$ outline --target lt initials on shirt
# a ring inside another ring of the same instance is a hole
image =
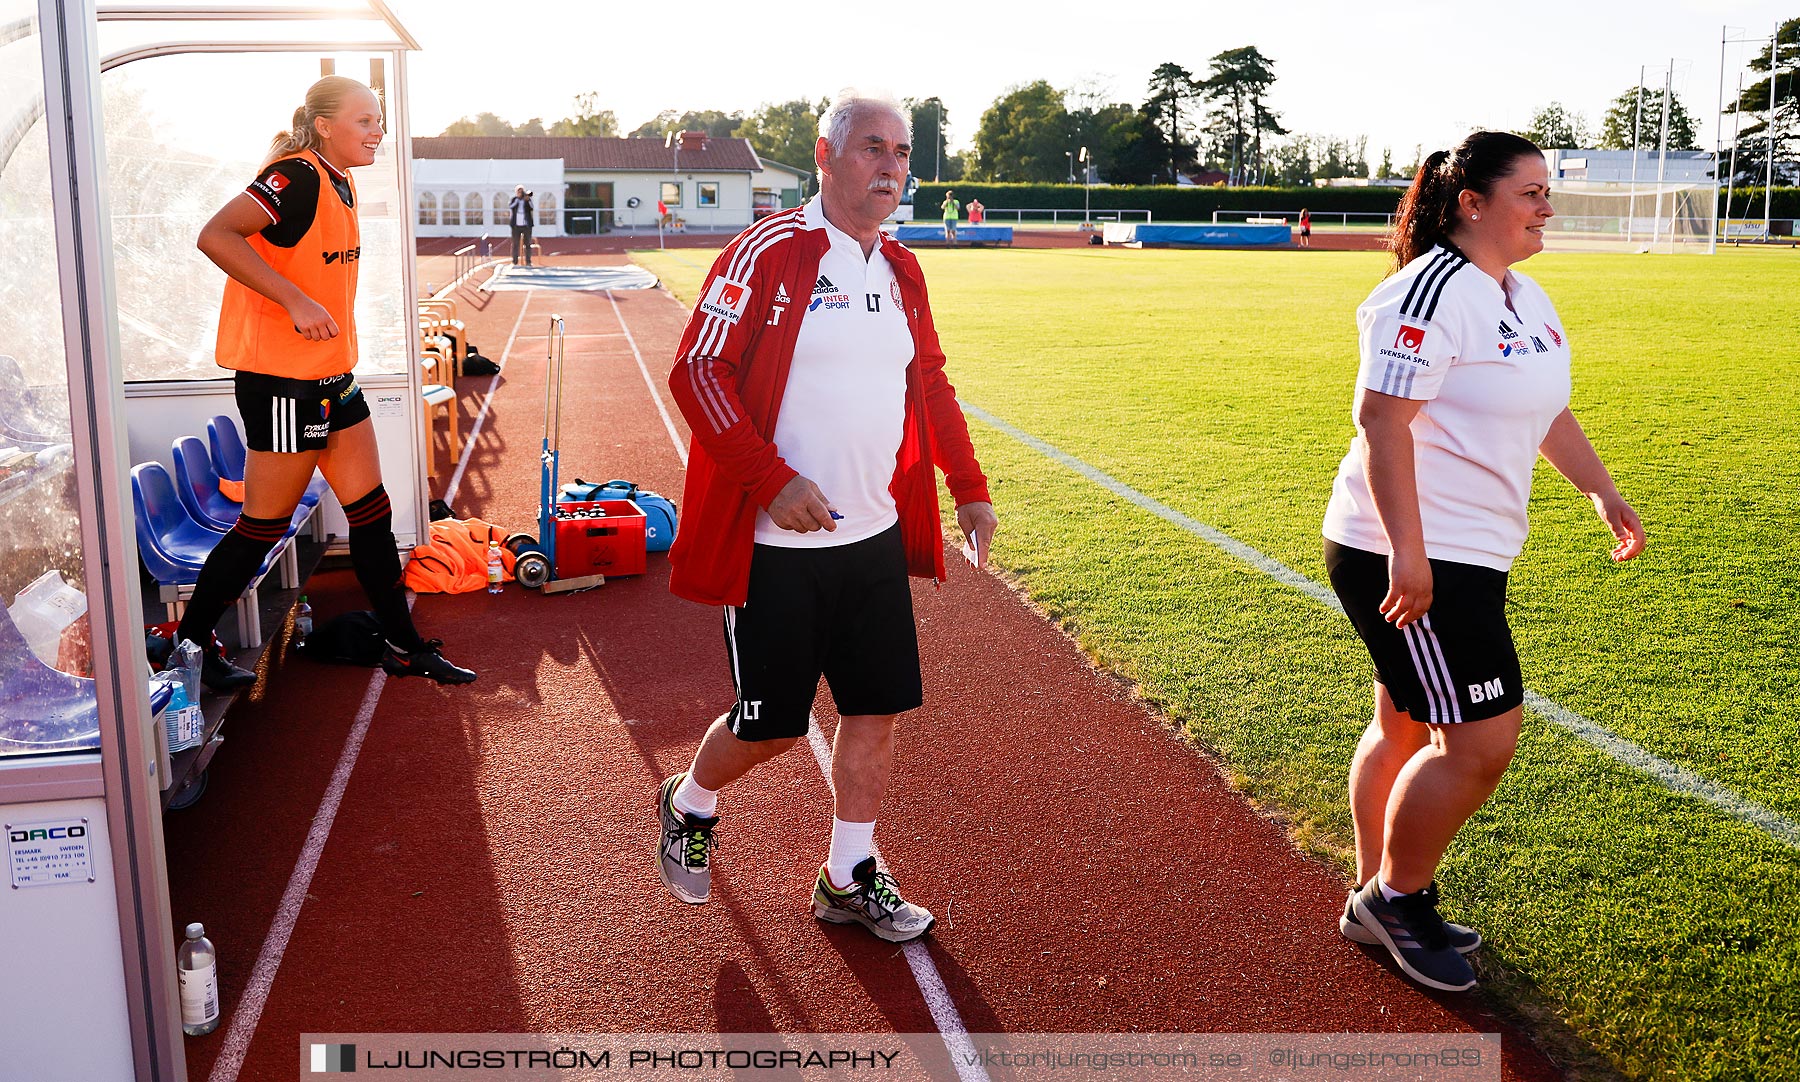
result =
[[[1503,680],[1499,677],[1480,684],[1469,684],[1468,688],[1471,704],[1477,704],[1487,701],[1498,699],[1503,693]]]
[[[866,299],[866,307],[868,312],[877,313],[881,312],[881,295],[876,293],[870,293],[865,295]]]

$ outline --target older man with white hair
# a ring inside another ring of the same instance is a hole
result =
[[[892,774],[897,716],[923,704],[923,693],[909,576],[946,579],[934,466],[944,470],[973,563],[983,565],[997,521],[939,345],[916,257],[880,229],[898,203],[908,171],[911,131],[893,100],[845,89],[822,115],[815,154],[821,193],[803,206],[766,218],[735,238],[714,262],[681,342],[669,385],[692,430],[684,520],[671,553],[673,593],[721,609],[736,703],[709,728],[690,769],[666,779],[659,792],[659,865],[664,883],[684,903],[708,901],[719,790],[806,737],[820,677],[827,679],[839,716],[831,767],[835,804],[829,853],[814,884],[812,912],[824,922],[861,924],[882,939],[900,943],[923,936],[935,922],[929,910],[904,900],[891,874],[872,857],[875,819]]]

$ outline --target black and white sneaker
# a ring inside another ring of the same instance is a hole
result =
[[[257,680],[256,673],[236,665],[216,650],[202,647],[201,682],[208,690],[222,693],[251,685]]]
[[[1430,888],[1389,901],[1384,898],[1377,879],[1372,879],[1351,898],[1352,913],[1363,928],[1373,934],[1405,974],[1422,985],[1444,991],[1464,991],[1476,986],[1476,977],[1468,962],[1451,944],[1448,930],[1436,911],[1437,895]]]
[[[442,684],[466,684],[477,680],[477,675],[474,671],[460,667],[448,661],[441,655],[442,639],[425,640],[422,649],[410,653],[399,651],[390,643],[385,645],[381,665],[388,674],[401,677],[422,676]]]
[[[1345,938],[1360,944],[1378,946],[1382,944],[1375,934],[1364,927],[1356,917],[1353,906],[1356,890],[1351,890],[1347,896],[1344,912],[1338,923],[1340,932]],[[1443,923],[1451,946],[1460,954],[1468,954],[1479,948],[1483,941],[1479,932],[1472,928],[1447,921]],[[1425,889],[1435,896],[1437,891],[1435,882]]]

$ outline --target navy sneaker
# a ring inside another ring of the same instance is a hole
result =
[[[442,684],[466,684],[477,680],[477,675],[474,671],[457,666],[443,657],[440,651],[443,644],[440,639],[425,640],[421,650],[408,653],[399,651],[390,644],[385,644],[381,664],[382,668],[391,675],[402,677],[411,676],[422,676]]]
[[[1356,890],[1351,890],[1347,896],[1344,912],[1339,921],[1339,930],[1344,937],[1354,942],[1365,945],[1382,945],[1375,934],[1363,926],[1355,915],[1353,905]],[[1461,954],[1468,954],[1479,948],[1483,942],[1479,932],[1474,929],[1456,923],[1444,922],[1451,947]],[[1435,882],[1426,889],[1435,896],[1437,892]]]
[[[1363,928],[1373,934],[1407,976],[1424,986],[1444,991],[1466,991],[1477,983],[1474,972],[1464,957],[1451,945],[1448,931],[1436,910],[1437,896],[1430,888],[1389,901],[1384,898],[1376,879],[1372,878],[1351,900],[1352,913]]]

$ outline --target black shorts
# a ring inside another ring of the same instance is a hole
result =
[[[923,700],[916,626],[900,529],[897,524],[879,535],[847,545],[827,548],[754,547],[746,606],[725,608],[725,639],[737,700],[726,719],[729,730],[741,740],[754,741],[805,736],[821,674],[827,680],[839,714],[851,716],[896,714],[919,707]]]
[[[236,372],[235,397],[244,428],[247,448],[258,451],[291,452],[323,450],[330,433],[352,427],[371,417],[367,401],[351,373],[320,380],[291,379],[252,372]]]
[[[1389,588],[1388,557],[1325,540],[1325,563],[1332,586],[1373,660],[1378,681],[1384,685],[1396,706],[1416,720],[1430,724],[1448,724],[1492,718],[1521,705],[1524,699],[1520,666],[1505,615],[1507,572],[1469,564],[1430,559],[1434,579],[1432,606],[1426,615],[1403,630],[1384,619],[1379,607]]]

